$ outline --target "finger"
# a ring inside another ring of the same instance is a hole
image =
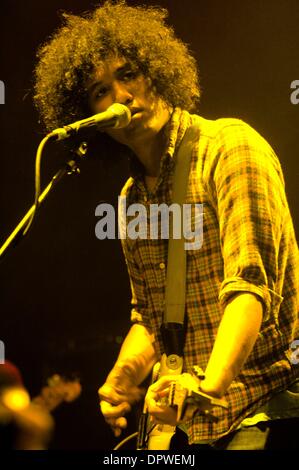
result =
[[[150,391],[159,392],[168,387],[170,387],[170,385],[178,380],[178,376],[172,376],[168,375],[170,376],[164,376],[159,379],[158,380],[158,381],[151,385],[149,388]]]
[[[127,413],[131,410],[131,406],[126,402],[124,402],[118,405],[111,405],[109,402],[101,401],[100,404],[101,411],[103,415],[107,418],[117,418],[122,416]]]
[[[122,430],[126,428],[127,426],[127,420],[123,417],[113,420],[107,420],[108,424],[110,424],[111,427],[115,437],[119,437],[121,434]]]
[[[118,405],[113,405],[110,403],[106,401],[102,400],[100,404],[101,411],[105,418],[109,419],[110,418],[118,418],[129,412],[130,412],[131,408],[130,404],[126,402],[124,402]]]
[[[166,406],[159,406],[155,400],[150,400],[145,404],[147,405],[147,409],[149,414],[156,414],[161,413],[165,410]]]
[[[158,401],[154,398],[147,397],[146,401],[145,402],[147,410],[150,415],[154,415],[158,417],[163,415],[168,412],[167,411],[167,410],[171,410],[174,408],[169,407],[166,401],[166,403],[165,403]]]
[[[163,390],[154,392],[155,396],[156,394],[156,399],[158,400],[165,397],[168,397],[170,392],[170,387],[168,387],[164,389]]]
[[[159,406],[163,407],[167,406],[168,402],[169,392],[170,394],[170,388],[169,388],[164,389],[164,390],[156,392],[156,391],[149,390],[145,398],[145,402],[147,406],[154,406],[155,404]]]
[[[111,403],[116,405],[123,401],[123,399],[119,393],[112,387],[106,384],[104,384],[98,391],[98,393],[100,400],[104,400]]]
[[[98,393],[100,400],[104,400],[112,404],[117,405],[125,401],[132,403],[136,402],[143,398],[145,394],[145,389],[140,388],[136,386],[131,387],[127,390],[122,389],[110,386],[109,384],[105,383],[98,391]]]
[[[115,426],[121,428],[121,429],[125,429],[127,426],[127,421],[125,417],[121,417],[117,419],[116,418],[115,425]]]
[[[119,437],[121,435],[122,431],[122,429],[118,427],[116,427],[112,429],[115,437]]]
[[[176,410],[172,408],[168,407],[162,410],[160,409],[155,409],[150,411],[151,421],[151,423],[156,424],[166,424],[174,426],[177,424],[177,410]]]
[[[115,437],[119,437],[123,429],[125,429],[127,426],[127,420],[123,417],[119,418],[109,418],[105,419],[106,422],[111,428]]]

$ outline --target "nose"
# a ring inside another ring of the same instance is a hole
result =
[[[128,89],[126,85],[117,81],[114,84],[113,88],[114,96],[114,102],[122,104],[127,105],[131,104],[133,100],[133,95]]]

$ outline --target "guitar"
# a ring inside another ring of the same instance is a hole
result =
[[[81,393],[82,389],[81,385],[78,379],[71,380],[67,380],[56,373],[47,380],[47,386],[43,387],[40,393],[37,397],[33,398],[32,403],[40,406],[50,412],[57,408],[61,403],[66,402],[71,402],[78,398]]]
[[[193,367],[192,374],[186,373],[182,373],[182,357],[173,354],[169,356],[163,355],[160,362],[154,366],[152,377],[152,382],[165,375],[178,375],[178,379],[171,383],[168,396],[162,398],[158,404],[161,406],[169,406],[176,409],[177,417],[177,423],[192,419],[198,413],[198,409],[206,409],[205,414],[214,406],[219,406],[225,408],[229,408],[225,399],[217,399],[206,394],[200,390],[200,383],[204,378],[203,370],[196,366]],[[137,450],[168,450],[170,447],[170,442],[176,431],[176,426],[164,424],[152,424],[145,404],[140,418],[137,436]]]
[[[74,401],[81,394],[81,385],[78,380],[67,381],[57,374],[48,379],[47,386],[43,387],[39,395],[31,400],[28,393],[25,388],[20,385],[8,386],[2,390],[0,397],[0,424],[8,429],[12,426],[13,433],[8,442],[8,448],[23,450],[45,450],[54,430],[54,421],[50,413],[62,403]]]

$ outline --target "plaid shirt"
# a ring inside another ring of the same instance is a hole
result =
[[[127,206],[134,203],[144,204],[149,214],[149,205],[165,203],[170,205],[172,201],[172,181],[175,155],[186,130],[192,124],[198,124],[200,138],[193,148],[186,204],[204,203],[203,228],[203,243],[200,249],[187,251],[187,263],[186,312],[188,324],[184,352],[184,369],[189,372],[194,364],[205,370],[227,301],[233,293],[242,291],[255,293],[264,305],[264,318],[255,346],[240,373],[231,384],[225,396],[229,404],[228,410],[213,408],[213,414],[218,420],[212,421],[206,416],[199,416],[186,423],[186,427],[190,444],[198,442],[213,442],[237,427],[245,418],[251,415],[276,392],[283,390],[294,381],[298,369],[292,362],[290,345],[295,338],[299,338],[298,311],[298,251],[292,222],[285,194],[283,176],[278,159],[266,141],[248,125],[237,119],[206,120],[176,108],[166,129],[169,136],[168,148],[161,160],[159,177],[154,192],[149,192],[145,186],[142,171],[138,171],[126,182],[121,194],[126,197]],[[132,321],[142,324],[155,334],[155,346],[159,354],[163,352],[160,330],[163,314],[167,258],[167,240],[145,237],[133,240],[128,238],[122,241],[132,289]]]

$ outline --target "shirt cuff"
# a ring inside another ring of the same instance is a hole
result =
[[[131,312],[131,322],[134,323],[143,323],[143,317],[141,313],[135,309],[132,309]]]
[[[148,314],[144,314],[140,313],[141,312],[134,308],[131,311],[131,322],[139,324],[145,327],[150,332],[152,332],[152,328],[148,320]],[[156,332],[158,333],[154,335],[154,337],[153,345],[158,357],[161,357],[163,353],[162,340],[160,332]]]

